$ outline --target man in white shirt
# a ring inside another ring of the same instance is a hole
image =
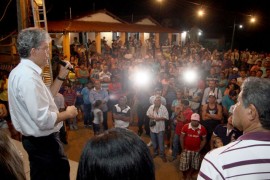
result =
[[[157,96],[155,100],[153,105],[151,105],[147,111],[147,115],[150,119],[150,133],[151,139],[153,146],[154,152],[154,156],[152,157],[156,157],[158,154],[158,147],[159,149],[159,154],[163,161],[163,162],[167,162],[167,161],[164,148],[164,139],[165,125],[165,121],[170,119],[169,118],[168,112],[165,106],[161,104],[161,97],[159,96]]]
[[[119,103],[114,106],[113,109],[113,115],[114,123],[115,127],[126,128],[130,127],[129,126],[130,118],[131,120],[130,113],[130,108],[127,104],[127,98],[124,96],[123,96],[119,98]]]
[[[241,87],[242,84],[246,78],[246,71],[245,70],[241,70],[240,73],[240,77],[237,78],[237,85],[239,85]]]
[[[49,44],[51,39],[48,33],[42,29],[36,28],[28,28],[21,31],[18,36],[17,43],[17,49],[21,59],[21,62],[12,71],[9,76],[8,93],[10,111],[12,121],[16,130],[22,134],[22,143],[29,156],[30,166],[30,176],[32,180],[39,179],[69,179],[69,172],[70,168],[67,158],[64,153],[63,147],[59,138],[59,131],[62,126],[64,120],[75,117],[78,113],[76,108],[73,106],[68,106],[66,110],[67,111],[59,112],[53,98],[58,92],[68,72],[67,68],[72,66],[67,62],[66,67],[61,66],[58,76],[50,87],[48,89],[44,83],[41,76],[42,70],[49,62]]]
[[[218,104],[220,104],[222,100],[222,97],[221,90],[216,87],[217,86],[216,81],[212,80],[210,80],[209,83],[209,87],[205,88],[202,100],[201,105],[204,105],[208,103],[208,96],[210,92],[214,93]]]
[[[155,88],[154,92],[154,96],[153,94],[149,99],[150,104],[154,104],[155,98],[158,96],[160,96],[162,105],[166,106],[166,100],[162,95],[162,89],[160,88]]]

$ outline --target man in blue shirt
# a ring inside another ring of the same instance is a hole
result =
[[[104,89],[101,88],[101,84],[99,80],[96,80],[94,84],[94,88],[90,91],[90,96],[89,94],[90,101],[92,105],[97,101],[95,100],[101,100],[103,104],[102,103],[103,119],[103,124],[104,130],[107,130],[108,128],[107,118],[108,106],[107,104],[109,99],[108,91]]]
[[[230,90],[229,93],[229,95],[225,95],[222,99],[223,112],[226,116],[227,118],[229,113],[228,112],[231,106],[234,105],[237,98],[237,92],[234,90]]]
[[[90,101],[90,97],[89,97],[91,89],[93,88],[93,84],[92,82],[88,82],[84,88],[82,89],[81,94],[83,98],[83,102],[84,124],[85,127],[89,127],[92,124],[91,119],[91,112],[92,114],[91,108],[92,106]]]

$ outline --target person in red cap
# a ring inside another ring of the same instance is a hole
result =
[[[180,163],[179,167],[180,171],[182,171],[184,179],[188,179],[192,178],[192,173],[193,175],[194,170],[198,170],[200,166],[200,151],[202,150],[206,143],[206,137],[207,133],[205,127],[200,124],[200,115],[194,112],[191,116],[191,122],[183,126],[180,138],[181,148],[182,146],[182,152],[180,156]]]

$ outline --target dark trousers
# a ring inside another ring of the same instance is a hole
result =
[[[84,125],[91,125],[92,123],[92,113],[91,108],[92,110],[92,105],[90,104],[85,104],[83,105],[84,117]]]
[[[139,105],[137,108],[138,124],[138,130],[140,134],[143,132],[143,124],[147,135],[150,135],[149,120],[148,115],[147,117],[146,113],[148,109],[148,107]]]
[[[107,111],[105,112],[103,112],[103,125],[104,131],[107,130],[108,130],[107,116]]]
[[[93,123],[93,127],[94,135],[98,135],[100,132],[100,124],[97,124]]]
[[[24,148],[27,152],[29,157],[30,167],[30,174],[31,180],[69,180],[70,178],[69,176],[70,168],[68,160],[64,153],[64,150],[59,137],[59,133],[53,133],[53,134],[46,136],[41,137],[25,136],[22,137],[22,143]]]
[[[165,123],[165,134],[166,142],[165,142],[168,147],[170,146],[171,134],[171,120],[170,118],[172,115],[171,105],[166,105],[166,107],[168,111],[169,116],[169,120],[166,120]]]
[[[67,123],[63,122],[63,125],[60,130],[59,137],[60,135],[60,140],[65,144],[67,144],[67,135],[66,128],[66,124]]]
[[[207,142],[210,142],[210,140],[214,130],[215,130],[216,126],[220,124],[220,121],[218,120],[203,120],[205,121],[200,121],[200,122],[205,128],[207,132]]]

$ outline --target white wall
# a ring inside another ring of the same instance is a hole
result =
[[[95,40],[95,32],[88,32],[87,35],[87,39],[90,39],[91,41]]]
[[[181,45],[184,45],[186,42],[188,33],[185,31],[181,33]]]
[[[74,37],[78,37],[77,38],[79,42],[79,33],[69,33],[70,44],[72,44],[74,41]],[[81,43],[81,42],[80,41],[80,43]]]
[[[145,40],[149,39],[150,35],[150,33],[144,33],[144,40]],[[144,43],[143,41],[142,43]]]
[[[111,48],[112,40],[112,32],[101,32],[101,38],[105,37],[106,41],[107,39],[107,43]]]

